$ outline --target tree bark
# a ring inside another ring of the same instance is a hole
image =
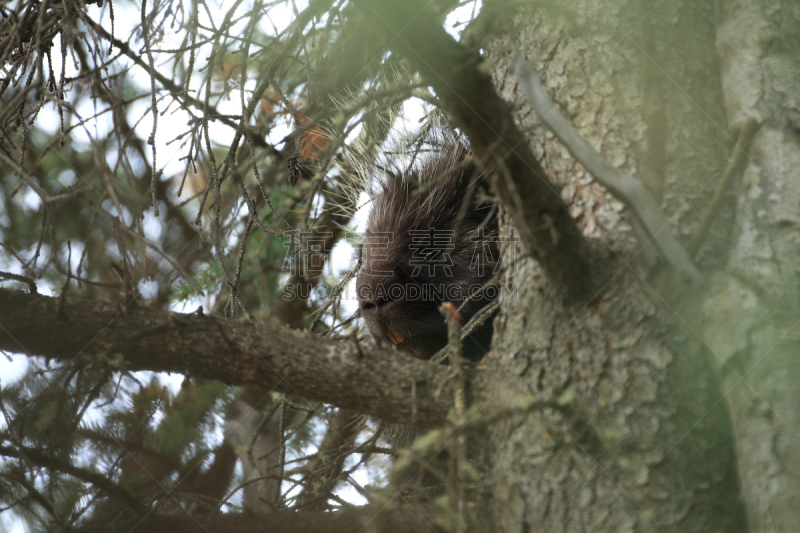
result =
[[[65,300],[62,309],[57,298],[0,289],[0,349],[41,356],[66,362],[78,359],[126,371],[144,370],[181,373],[201,379],[212,379],[234,385],[251,385],[325,402],[392,422],[428,429],[443,424],[451,405],[455,386],[446,367],[404,356],[392,350],[357,345],[353,342],[343,342],[266,324],[230,320],[194,314],[178,314],[133,304],[126,307],[116,303]],[[475,369],[472,390],[479,398],[492,380],[491,372]]]
[[[585,138],[613,165],[646,180],[664,200],[663,207],[679,229],[678,238],[689,242],[714,192],[714,181],[728,160],[719,138],[727,137],[714,56],[712,6],[692,2],[644,3],[630,13],[622,2],[581,2],[575,8],[574,27],[566,27],[544,11],[520,15],[486,46],[498,92],[515,107],[515,115],[545,170],[559,182],[583,233],[601,239],[608,254],[621,258],[601,285],[597,308],[569,308],[522,248],[510,282],[519,289],[518,298],[506,299],[495,325],[495,350],[499,365],[508,375],[508,387],[544,400],[574,391],[573,412],[545,410],[514,419],[491,432],[493,498],[502,531],[745,531],[748,525],[741,498],[730,422],[713,355],[695,333],[704,290],[689,294],[665,280],[643,274],[659,266],[636,264],[640,249],[620,204],[579,168],[550,132],[542,129],[510,75],[509,61],[514,54],[523,55],[540,73],[552,95]],[[731,208],[726,204],[713,232],[717,239],[709,260],[699,262],[707,271],[724,266],[725,235],[732,232]],[[595,442],[579,429],[589,425],[598,437]],[[650,112],[667,105],[668,113]],[[687,209],[691,200],[702,208]]]
[[[734,424],[739,469],[752,532],[795,531],[800,523],[800,400],[800,368],[797,363],[800,289],[797,272],[800,256],[798,245],[800,186],[797,170],[800,166],[800,59],[800,48],[791,37],[800,31],[800,14],[793,2],[760,2],[749,0],[726,0],[719,3],[717,41],[727,117],[732,129],[741,129],[754,121],[757,130],[748,149],[741,182],[737,187],[737,229],[728,268],[715,277],[704,310],[703,332],[716,355]]]

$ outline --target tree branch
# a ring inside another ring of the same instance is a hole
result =
[[[594,148],[580,136],[572,124],[566,119],[552,100],[531,66],[519,56],[515,56],[512,63],[515,78],[537,114],[569,151],[575,159],[583,165],[592,176],[604,186],[631,211],[638,220],[648,240],[656,246],[665,260],[691,280],[699,279],[699,274],[685,250],[670,232],[667,221],[654,197],[641,181],[610,166]]]
[[[398,354],[392,350],[356,346],[354,341],[337,341],[286,328],[195,314],[178,314],[135,304],[66,300],[61,317],[58,313],[58,298],[0,290],[0,349],[69,362],[78,359],[131,371],[144,370],[179,373],[236,385],[252,385],[328,403],[386,420],[427,429],[441,425],[446,420],[454,385],[445,367]],[[488,371],[476,371],[471,386],[476,397],[484,396],[492,376]],[[416,409],[412,409],[412,398],[416,398]],[[412,382],[416,389],[412,397]]]
[[[357,437],[363,424],[363,418],[356,414],[343,410],[339,410],[330,417],[328,428],[316,454],[304,467],[306,473],[303,484],[303,488],[297,498],[297,508],[303,508],[308,507],[324,509],[330,495],[338,482],[343,469],[345,460],[352,451]]]
[[[75,466],[69,463],[47,455],[38,450],[27,447],[20,447],[16,449],[5,446],[0,446],[0,455],[27,460],[37,465],[66,473],[105,491],[109,495],[124,502],[141,516],[146,514],[147,508],[134,496],[105,476],[91,470]]]
[[[184,515],[155,514],[142,521],[105,524],[77,529],[78,533],[128,533],[132,531],[146,531],[150,533],[227,533],[233,531],[241,533],[297,533],[355,533],[365,531],[380,533],[418,533],[422,531],[434,533],[445,530],[434,525],[437,509],[432,505],[401,506],[379,503],[372,505],[343,509],[333,512],[306,511],[298,513],[293,511],[280,511],[264,515],[248,514],[218,514],[202,517],[202,520],[190,520]]]
[[[95,32],[111,43],[122,53],[147,72],[149,76],[158,81],[177,100],[183,102],[183,105],[190,104],[199,110],[205,110],[205,103],[189,95],[186,90],[181,88],[172,80],[166,77],[155,69],[151,69],[149,64],[142,59],[139,55],[133,52],[127,44],[111,36],[102,26],[87,18],[84,22]],[[209,106],[208,115],[213,116],[222,123],[236,130],[239,128],[239,124],[227,117],[221,115],[214,106]],[[269,149],[274,156],[280,152],[265,141],[264,137],[253,130],[253,142],[260,147]]]
[[[469,138],[474,154],[483,166],[493,188],[507,209],[526,247],[534,256],[550,279],[582,303],[594,295],[590,254],[586,241],[561,197],[559,187],[552,183],[530,149],[527,140],[516,126],[508,106],[496,93],[483,67],[485,62],[476,48],[470,49],[455,41],[443,28],[441,22],[442,14],[429,1],[361,0],[358,4],[369,23],[374,38],[409,61],[433,88],[451,117]]]

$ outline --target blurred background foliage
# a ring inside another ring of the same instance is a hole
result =
[[[120,316],[133,305],[209,314],[284,324],[297,329],[313,325],[318,333],[350,336],[355,330],[352,302],[333,305],[330,296],[356,264],[355,231],[367,197],[363,191],[380,152],[399,122],[421,135],[437,120],[435,95],[421,85],[401,60],[369,45],[369,23],[345,0],[278,1],[238,0],[216,4],[200,0],[87,0],[7,0],[0,2],[0,273],[5,287],[57,295],[119,302]],[[282,446],[288,459],[313,458],[335,409],[261,391],[238,390],[218,384],[93,366],[78,354],[70,365],[10,354],[0,387],[0,504],[6,526],[39,531],[65,530],[77,524],[112,520],[155,505],[196,510],[220,508],[221,502],[240,503],[235,452],[223,438],[224,415],[237,397],[265,414],[282,402],[289,402],[295,415],[285,429]],[[350,436],[349,457],[337,468],[334,485],[357,501],[360,484],[380,479],[380,470],[359,468],[373,453],[357,447],[373,438]],[[440,13],[451,29],[478,18],[478,2],[440,2]],[[304,488],[288,465],[281,507],[321,501],[297,496]],[[287,285],[300,297],[283,298]],[[9,380],[23,358],[22,375]],[[342,260],[330,259],[338,245]]]

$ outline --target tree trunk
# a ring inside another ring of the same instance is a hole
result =
[[[673,280],[639,261],[641,253],[622,207],[575,162],[564,148],[538,122],[512,77],[508,61],[515,52],[527,58],[541,75],[550,93],[582,134],[613,165],[641,178],[661,200],[675,232],[688,248],[699,247],[695,262],[708,273],[725,267],[734,231],[732,191],[715,192],[730,173],[724,172],[737,136],[728,132],[714,45],[715,17],[713,6],[695,2],[652,3],[633,10],[621,2],[582,2],[575,10],[580,14],[566,29],[547,13],[521,15],[485,48],[499,92],[516,109],[516,116],[546,170],[557,181],[585,235],[598,238],[597,276],[602,280],[597,305],[565,306],[562,297],[522,248],[517,255],[514,271],[507,278],[516,292],[504,301],[495,328],[494,362],[507,374],[506,387],[522,395],[533,395],[537,401],[562,401],[567,407],[514,417],[491,432],[495,513],[503,531],[746,531],[747,513],[741,499],[730,416],[720,384],[720,363],[699,331],[702,290],[676,287]]]
[[[800,224],[800,181],[797,176],[800,165],[800,47],[796,37],[800,31],[800,9],[795,2],[761,2],[750,0],[728,0],[720,2],[716,45],[722,72],[722,84],[729,125],[740,128],[755,122],[754,132],[741,181],[737,187],[737,226],[728,267],[713,278],[711,293],[705,303],[702,334],[716,354],[734,424],[739,468],[752,531],[796,531],[800,525],[800,416],[800,368],[797,363],[799,314],[797,266],[800,262],[798,231]]]

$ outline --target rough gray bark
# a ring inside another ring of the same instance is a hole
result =
[[[800,396],[800,367],[797,363],[800,317],[797,269],[800,259],[798,233],[800,226],[800,181],[797,176],[800,165],[800,51],[797,36],[800,31],[800,7],[794,2],[739,0],[719,1],[717,42],[728,122],[739,129],[752,120],[758,125],[737,191],[737,229],[728,267],[714,277],[710,294],[704,305],[705,319],[702,332],[714,350],[734,422],[739,468],[752,531],[794,531],[800,523]]]
[[[631,272],[621,272],[606,286],[600,308],[578,310],[567,308],[530,261],[521,261],[512,279],[520,288],[519,299],[507,301],[496,325],[499,336],[495,347],[498,366],[506,371],[508,387],[520,395],[533,394],[542,399],[556,398],[574,390],[574,414],[551,411],[515,418],[492,432],[492,484],[496,487],[495,504],[514,511],[496,514],[504,519],[503,530],[588,531],[744,531],[728,413],[720,397],[716,376],[702,351],[677,331],[654,304],[645,285]],[[588,425],[596,437],[583,430]]]
[[[508,60],[519,52],[537,68],[556,101],[590,143],[613,165],[642,178],[662,198],[665,211],[673,220],[678,237],[688,244],[700,225],[728,158],[723,140],[727,136],[713,44],[714,14],[711,6],[687,2],[649,4],[629,14],[621,2],[580,2],[574,28],[566,28],[545,12],[521,16],[485,49],[493,63],[492,74],[503,97],[517,107],[516,116],[546,170],[556,178],[585,234],[600,238],[608,254],[618,256],[602,285],[598,307],[569,308],[531,260],[522,259],[509,279],[519,290],[518,298],[507,300],[496,323],[495,359],[508,376],[508,387],[544,400],[574,391],[576,413],[544,411],[513,419],[492,434],[494,501],[504,531],[745,531],[747,514],[740,499],[731,425],[713,356],[693,330],[700,328],[696,308],[703,291],[686,295],[668,279],[641,276],[643,266],[634,260],[641,250],[619,204],[574,162],[565,149],[538,122],[513,81]],[[729,201],[722,205],[699,262],[707,271],[723,266],[733,226]],[[586,438],[585,424],[592,427],[598,438]]]

